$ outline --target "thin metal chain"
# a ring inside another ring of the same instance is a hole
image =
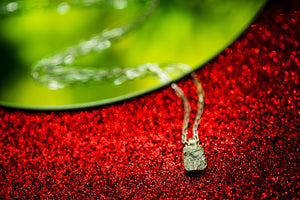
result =
[[[197,79],[195,73],[190,74],[192,75],[193,81],[196,86],[197,90],[198,100],[198,106],[193,127],[193,134],[196,141],[198,144],[199,140],[198,127],[200,123],[202,112],[203,114],[204,106],[204,91],[201,83],[199,79]]]
[[[145,11],[134,21],[126,25],[109,30],[105,30],[101,33],[85,41],[80,42],[78,45],[72,46],[65,50],[58,53],[53,56],[42,59],[32,68],[32,75],[35,80],[51,89],[58,89],[66,86],[83,83],[83,84],[92,81],[100,81],[108,79],[115,79],[114,83],[118,85],[127,80],[129,80],[143,76],[149,72],[157,72],[157,67],[160,67],[160,65],[145,63],[147,64],[140,65],[134,68],[121,68],[107,69],[91,68],[91,67],[82,69],[72,66],[77,57],[87,55],[93,52],[100,52],[110,48],[112,42],[119,39],[126,34],[127,34],[144,22],[153,12],[159,4],[159,0],[146,0]],[[182,65],[178,64],[177,67],[182,69]],[[164,78],[163,82],[165,82]]]
[[[200,123],[202,112],[203,114],[204,104],[204,91],[201,83],[199,79],[197,79],[195,73],[192,73],[191,75],[193,79],[194,84],[196,85],[198,98],[198,107],[193,127],[193,138],[195,139],[196,143],[199,143],[199,137],[198,130],[197,130]],[[182,99],[184,106],[184,117],[183,121],[182,138],[181,143],[188,146],[188,142],[187,137],[188,131],[187,131],[189,123],[190,107],[189,103],[187,98],[182,90],[177,84],[173,83],[171,86],[175,91],[178,96]]]
[[[171,87],[175,90],[176,94],[182,99],[184,106],[184,116],[182,132],[182,136],[181,143],[185,145],[188,144],[187,137],[187,129],[189,124],[190,106],[187,98],[182,90],[177,84],[173,83],[172,83]]]
[[[153,13],[160,3],[160,0],[143,0],[145,3],[145,10],[140,16],[130,23],[110,30],[105,30],[97,35],[92,37],[88,40],[82,41],[78,44],[67,48],[66,50],[59,52],[52,56],[44,58],[37,62],[33,67],[31,72],[32,76],[36,81],[49,88],[54,90],[70,86],[92,83],[99,83],[103,81],[110,81],[116,85],[120,85],[126,81],[150,75],[154,75],[162,83],[169,83],[172,79],[167,72],[178,73],[186,73],[192,70],[190,66],[179,63],[148,63],[142,64],[132,67],[117,67],[109,68],[104,66],[92,67],[86,67],[84,68],[73,66],[77,58],[95,52],[99,53],[111,47],[112,46],[112,42],[122,38],[126,34],[130,33],[134,29],[138,27]],[[96,0],[98,2],[107,1],[109,0]]]

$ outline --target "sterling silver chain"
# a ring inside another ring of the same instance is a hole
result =
[[[204,91],[201,82],[196,78],[195,73],[190,74],[192,75],[193,81],[197,89],[198,101],[198,107],[193,126],[193,138],[195,139],[196,143],[199,143],[199,140],[198,127],[200,123],[201,116],[203,112],[204,106]],[[188,127],[190,118],[189,117],[190,113],[190,109],[191,109],[187,98],[182,90],[177,84],[173,83],[171,86],[175,91],[178,96],[182,99],[184,106],[184,116],[182,132],[182,138],[181,143],[185,145],[188,145],[187,135],[188,133]]]
[[[137,27],[151,15],[159,3],[159,0],[145,0],[145,10],[139,17],[129,24],[109,30],[105,30],[99,34],[90,38],[89,40],[83,41],[76,45],[70,47],[63,51],[57,53],[53,56],[42,59],[32,68],[32,75],[35,80],[40,83],[51,89],[57,89],[78,84],[85,84],[89,82],[98,82],[111,80],[115,85],[119,85],[128,80],[130,80],[144,76],[153,74],[157,76],[161,82],[167,82],[171,80],[169,77],[164,76],[159,68],[169,67],[184,72],[190,69],[187,65],[177,64],[167,64],[148,63],[132,67],[123,68],[123,67],[107,69],[105,66],[83,68],[73,67],[74,63],[78,57],[90,54],[97,51],[99,53],[110,48],[112,43],[131,31]],[[129,0],[122,0],[127,1]]]

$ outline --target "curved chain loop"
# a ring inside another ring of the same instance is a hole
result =
[[[194,84],[195,84],[197,89],[198,103],[198,107],[193,127],[193,138],[198,145],[199,141],[198,126],[199,126],[204,107],[204,91],[201,83],[199,79],[197,79],[195,73],[192,73],[191,75],[193,79]],[[177,84],[173,83],[171,86],[175,91],[178,96],[182,99],[184,106],[184,117],[183,121],[182,138],[181,143],[184,145],[188,145],[188,142],[187,137],[188,131],[187,131],[189,123],[190,107],[188,100],[186,96],[182,90]]]

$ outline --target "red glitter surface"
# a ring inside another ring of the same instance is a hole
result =
[[[230,199],[234,198],[259,199],[300,199],[299,167],[300,95],[300,63],[299,38],[300,2],[296,0],[290,1],[270,1],[258,18],[238,40],[212,61],[197,71],[197,75],[202,81],[205,92],[205,109],[199,129],[201,143],[206,151],[208,166],[203,173],[190,175],[184,172],[182,158],[181,132],[183,115],[182,102],[170,87],[127,101],[111,105],[75,111],[49,112],[34,112],[0,108],[0,199],[21,198],[54,198],[58,199],[107,198],[123,199],[128,198],[177,198]],[[196,90],[190,78],[186,77],[178,83],[188,95],[192,105],[192,119],[195,115],[197,98]]]

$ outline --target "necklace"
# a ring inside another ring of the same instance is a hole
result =
[[[182,99],[184,106],[184,112],[185,110],[183,122],[182,137],[181,142],[184,146],[183,151],[183,156],[184,166],[187,171],[204,170],[207,166],[207,164],[205,156],[203,147],[199,143],[198,127],[200,122],[201,116],[203,112],[204,106],[204,91],[202,87],[201,82],[196,78],[195,73],[192,73],[193,82],[196,85],[198,97],[198,107],[193,127],[193,137],[187,140],[187,135],[188,131],[187,131],[189,123],[190,107],[188,100],[181,88],[176,84],[172,83],[171,87],[175,90],[176,94]]]
[[[31,74],[35,80],[50,89],[57,89],[78,84],[97,83],[104,81],[113,81],[115,85],[119,85],[126,81],[144,76],[153,75],[157,77],[160,82],[167,83],[171,82],[171,77],[168,72],[172,73],[177,72],[181,72],[186,73],[191,70],[190,66],[178,63],[169,63],[165,64],[155,63],[148,63],[136,66],[136,67],[104,69],[103,68],[83,68],[73,67],[76,58],[96,52],[98,53],[110,48],[113,42],[120,39],[126,34],[130,33],[134,29],[142,24],[153,12],[159,4],[159,0],[145,0],[146,7],[144,12],[136,20],[126,25],[109,30],[105,30],[99,34],[90,38],[89,40],[83,41],[76,45],[70,47],[63,51],[59,52],[52,56],[41,59],[37,64],[33,66]],[[183,102],[185,113],[182,134],[183,154],[184,166],[187,171],[201,170],[205,169],[207,165],[203,149],[199,142],[199,138],[197,130],[203,110],[204,100],[204,92],[200,82],[196,79],[195,74],[191,74],[198,91],[198,108],[193,129],[193,137],[187,140],[187,130],[189,122],[190,108],[188,101],[182,90],[177,84],[173,83],[172,87]],[[19,5],[22,6],[21,1],[19,4],[15,2],[5,5],[7,12],[13,12],[18,11]],[[69,4],[65,3],[58,6],[60,13],[69,8]],[[90,1],[95,5],[105,1],[103,0]],[[122,2],[115,0],[110,0],[111,3]],[[121,0],[125,5],[128,0]],[[76,1],[77,6],[81,4]],[[91,6],[90,3],[84,6]],[[118,9],[123,8],[120,5]]]

